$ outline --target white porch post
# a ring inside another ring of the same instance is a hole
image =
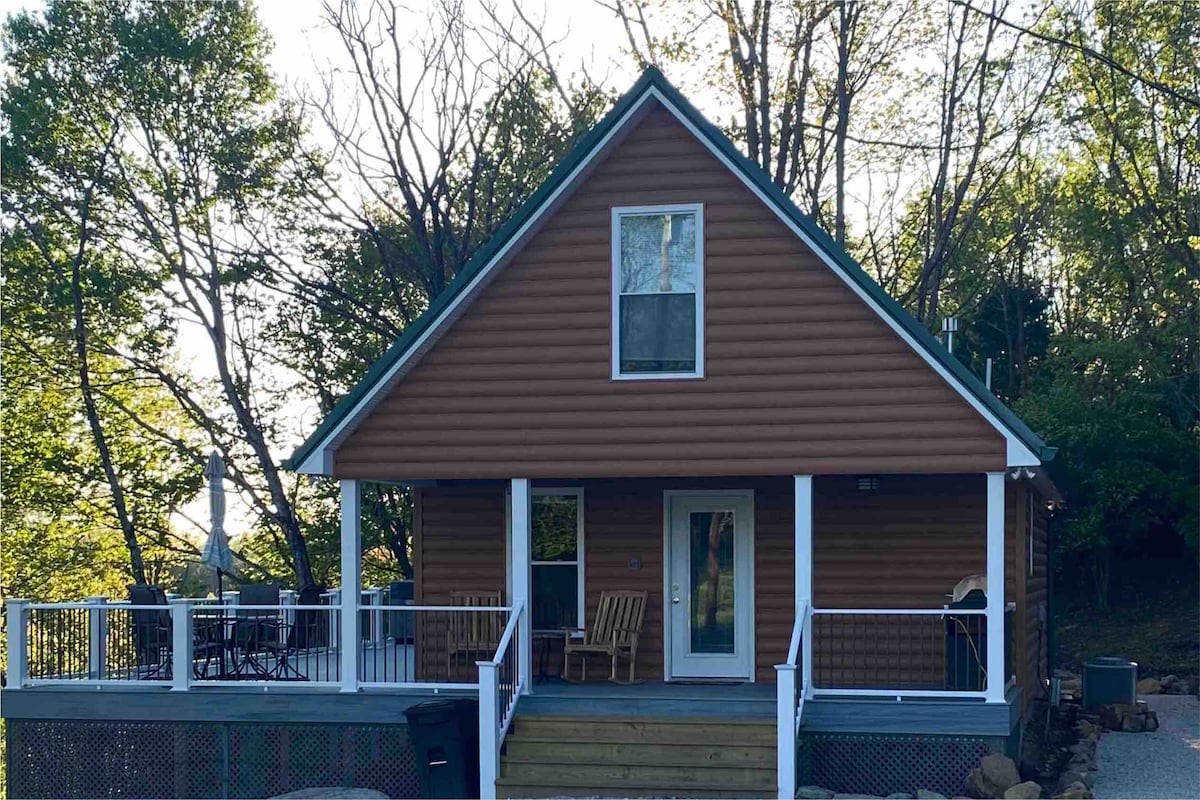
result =
[[[1005,701],[1005,688],[1006,684],[1004,651],[1005,585],[1004,581],[1005,477],[1004,472],[990,472],[985,475],[987,480],[986,503],[986,563],[987,585],[986,626],[987,660],[986,700],[990,703],[1001,703]]]
[[[18,689],[24,686],[27,668],[27,621],[29,600],[24,598],[9,598],[5,603],[7,614],[7,690]]]
[[[790,664],[776,665],[777,689],[777,796],[781,800],[794,800],[796,793],[796,752],[797,748],[796,707],[797,678],[795,666]]]
[[[194,660],[193,653],[193,623],[190,598],[176,598],[169,601],[172,630],[172,691],[187,691],[190,685]]]
[[[281,645],[285,645],[287,640],[288,632],[292,630],[295,624],[295,612],[287,610],[287,607],[296,605],[297,595],[296,590],[280,590],[280,605],[283,610],[282,615],[284,623],[279,630],[278,640]]]
[[[532,638],[530,625],[531,614],[531,507],[529,479],[515,478],[511,480],[511,534],[509,570],[512,590],[509,604],[515,606],[518,602],[522,603],[521,619],[518,624],[518,671],[523,694],[530,694],[532,685]]]
[[[498,666],[488,661],[478,661],[479,679],[479,720],[480,796],[481,800],[496,800],[496,780],[500,772],[499,735],[497,724],[499,699]]]
[[[340,679],[342,692],[358,692],[359,615],[358,608],[361,592],[361,503],[360,482],[356,480],[340,480],[341,504],[340,564],[341,570],[340,613]]]
[[[383,612],[381,608],[384,600],[383,590],[380,588],[370,588],[365,591],[369,599],[369,604],[377,607],[370,613],[370,625],[371,641],[376,644],[382,643],[384,639],[383,632]]]
[[[813,475],[794,475],[794,516],[795,520],[794,545],[795,604],[797,611],[804,605],[811,611],[813,603]],[[805,621],[801,644],[801,676],[800,691],[807,693],[812,691],[812,651],[811,614]]]
[[[92,596],[87,598],[89,623],[89,678],[98,679],[102,678],[106,660],[107,620],[107,613],[105,607],[108,598],[101,596]]]

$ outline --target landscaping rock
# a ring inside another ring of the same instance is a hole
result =
[[[833,800],[882,800],[884,799],[876,795],[847,793],[837,793],[833,795]]]
[[[1143,732],[1146,728],[1146,720],[1144,716],[1135,714],[1131,714],[1124,717],[1121,730],[1132,733]]]
[[[985,756],[981,761],[979,767],[971,770],[965,782],[964,788],[967,795],[976,798],[998,798],[1003,796],[1004,792],[1021,781],[1020,774],[1014,761],[1006,756],[996,753]]]
[[[1092,800],[1093,795],[1090,789],[1086,786],[1082,784],[1073,784],[1057,795],[1055,795],[1056,800]]]
[[[834,792],[823,787],[813,785],[803,786],[798,788],[795,796],[800,800],[829,800],[834,797]]]
[[[1130,732],[1139,732],[1157,729],[1158,725],[1155,713],[1149,709],[1145,701],[1140,700],[1133,704],[1117,704],[1101,706],[1099,710],[1099,723],[1107,730]]]
[[[1077,698],[1082,695],[1082,678],[1079,674],[1065,670],[1056,670],[1053,676],[1059,679],[1060,683],[1060,690],[1062,694]]]
[[[1138,681],[1136,685],[1136,692],[1140,695],[1144,694],[1151,695],[1162,693],[1163,688],[1161,682],[1153,678],[1145,678]]]
[[[1060,779],[1059,786],[1068,788],[1075,784],[1080,784],[1090,789],[1094,782],[1093,773],[1086,766],[1076,765],[1072,765],[1063,773]]]
[[[1159,681],[1164,692],[1169,692],[1170,690],[1179,680],[1178,676],[1172,674],[1162,677]]]
[[[1041,787],[1038,783],[1031,781],[1026,781],[1015,785],[1006,790],[1003,796],[1006,800],[1035,800],[1041,796]]]
[[[947,800],[945,796],[937,792],[923,789],[918,789],[915,795],[916,800]]]
[[[892,793],[886,796],[885,800],[913,800],[914,796],[912,794],[903,792],[895,792],[897,793]]]
[[[1012,786],[1022,781],[1015,762],[1010,758],[998,753],[992,753],[981,759],[980,766],[984,778],[990,785],[994,786],[1002,793]]]

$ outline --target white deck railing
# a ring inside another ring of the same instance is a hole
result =
[[[295,593],[282,591],[279,605],[239,604],[238,592],[226,592],[223,598],[173,598],[165,605],[138,605],[100,598],[64,603],[33,603],[19,598],[7,601],[8,633],[7,685],[11,688],[47,685],[133,685],[180,690],[217,685],[248,688],[290,682],[329,688],[362,687],[432,690],[478,688],[477,658],[492,655],[511,618],[511,607],[386,605],[382,591],[368,588],[358,609],[361,632],[357,649],[355,674],[347,678],[341,656],[342,610],[336,590],[325,593],[317,605],[297,605]]]
[[[524,689],[519,666],[520,639],[523,605],[519,600],[514,606],[492,660],[477,662],[479,674],[479,740],[480,762],[480,800],[493,800],[496,796],[496,780],[499,776],[501,747],[512,721],[520,697]]]
[[[865,696],[895,698],[987,698],[986,679],[987,613],[985,609],[814,608],[811,612],[809,646],[815,649],[809,683],[811,697],[834,696]]]
[[[811,640],[812,609],[803,601],[797,608],[785,663],[776,665],[777,687],[777,773],[778,797],[791,800],[795,797],[797,776],[796,771],[797,737],[802,718],[805,700],[811,693],[811,649],[807,646]],[[797,678],[798,667],[800,674]]]

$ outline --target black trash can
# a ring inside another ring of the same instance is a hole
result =
[[[479,795],[478,702],[472,698],[430,700],[410,707],[405,711],[421,789],[421,796],[425,798],[471,798]]]

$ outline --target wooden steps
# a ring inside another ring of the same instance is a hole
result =
[[[506,740],[497,787],[498,795],[505,798],[542,797],[774,797],[776,785],[775,723],[761,718],[743,719],[687,717],[649,719],[605,716],[535,716],[518,714]]]

